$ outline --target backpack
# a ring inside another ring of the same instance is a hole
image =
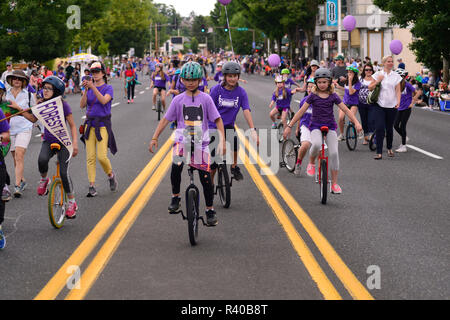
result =
[[[367,98],[367,104],[373,104],[377,103],[378,99],[381,89],[381,83],[378,83],[375,88],[375,89],[369,92],[369,94]]]

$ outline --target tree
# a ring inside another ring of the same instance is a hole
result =
[[[415,52],[417,61],[422,62],[436,72],[444,68],[444,80],[447,84],[449,80],[449,70],[448,63],[450,60],[450,33],[449,29],[450,23],[450,2],[447,0],[430,0],[426,1],[420,0],[374,0],[374,4],[380,7],[382,10],[391,12],[392,16],[389,20],[389,24],[394,25],[398,25],[404,29],[412,24],[411,33],[415,38],[409,47]]]
[[[193,37],[191,40],[190,47],[191,49],[194,54],[198,53],[198,47],[199,43],[197,39],[195,38],[197,37]]]

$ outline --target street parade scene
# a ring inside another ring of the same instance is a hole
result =
[[[0,1],[0,263],[0,300],[159,300],[183,302],[159,307],[167,319],[204,318],[283,319],[296,310],[294,302],[309,300],[448,300],[450,296],[450,196],[450,78],[450,2],[442,0],[194,0],[155,0]]]

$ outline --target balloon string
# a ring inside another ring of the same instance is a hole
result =
[[[233,59],[235,55],[232,41],[231,31],[228,15],[226,6],[225,5],[225,9],[227,21],[228,28],[230,40],[232,52],[233,54]]]

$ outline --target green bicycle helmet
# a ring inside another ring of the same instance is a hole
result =
[[[283,69],[281,72],[282,75],[286,74],[290,74],[290,70],[286,68],[287,69]]]
[[[359,72],[358,68],[352,65],[349,66],[345,69],[348,70],[352,71],[356,74],[360,73]]]
[[[203,78],[203,70],[200,64],[196,62],[190,62],[186,63],[183,67],[181,71],[180,77],[183,79],[199,79]]]

